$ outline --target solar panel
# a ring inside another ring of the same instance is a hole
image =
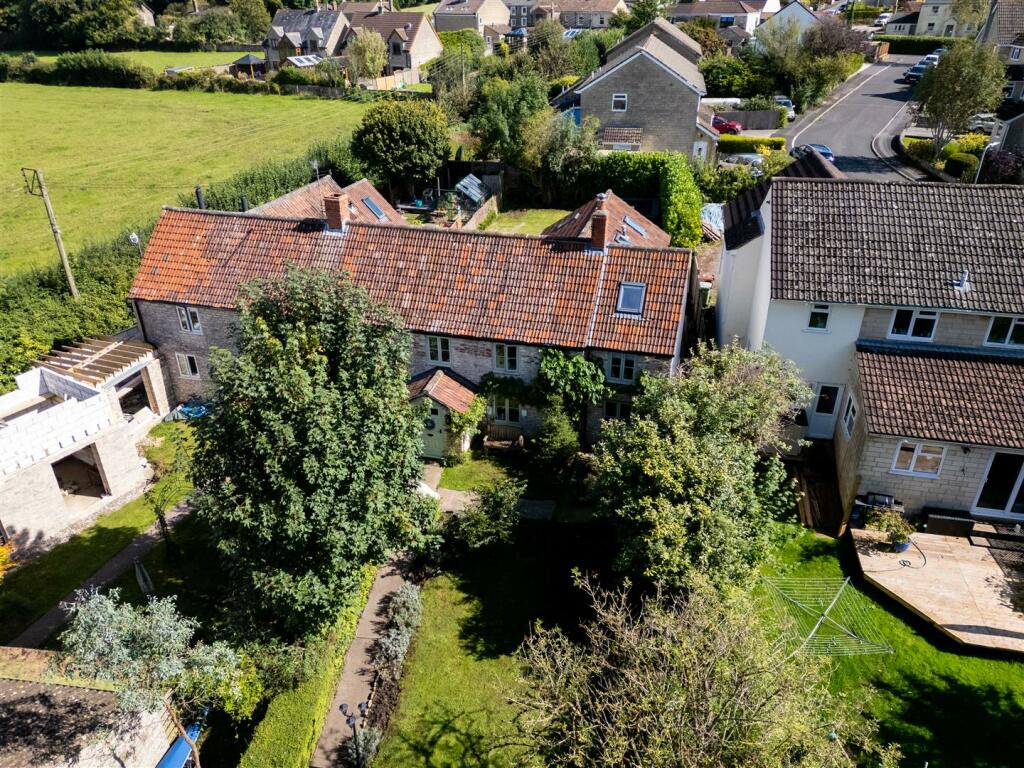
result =
[[[381,221],[385,221],[387,218],[381,208],[369,197],[363,197],[362,201],[371,212]]]
[[[627,214],[624,218],[624,223],[642,236],[646,238],[647,233],[645,228],[629,216]]]

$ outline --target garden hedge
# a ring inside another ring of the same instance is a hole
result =
[[[40,62],[31,54],[18,57],[0,55],[0,81],[20,81],[45,85],[64,85],[150,89],[156,81],[156,73],[150,68],[127,58],[115,56],[100,50],[87,50],[81,52],[65,53],[58,56],[55,62]]]
[[[346,652],[354,637],[359,617],[365,605],[377,571],[377,566],[365,566],[359,590],[350,604],[341,611],[337,623],[330,633],[319,668],[312,676],[292,689],[278,695],[270,701],[265,716],[257,727],[250,743],[239,764],[239,768],[308,768],[333,697],[337,680],[342,670]]]
[[[874,35],[873,41],[889,43],[889,54],[915,54],[926,55],[939,48],[947,47],[956,42],[955,38],[936,36],[884,35]]]
[[[947,159],[944,168],[945,172],[955,178],[968,182],[972,181],[979,163],[979,158],[975,155],[963,153],[953,154],[953,155]]]
[[[785,150],[785,137],[758,137],[724,134],[719,137],[718,144],[718,153],[723,154],[750,153],[755,152],[760,148],[775,150]]]

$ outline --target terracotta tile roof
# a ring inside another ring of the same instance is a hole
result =
[[[863,181],[775,178],[772,187],[772,297],[777,299],[908,306],[1024,314],[1024,187],[1013,186],[924,183],[884,183]],[[969,271],[970,291],[953,289],[965,271]]]
[[[622,127],[611,126],[602,128],[601,135],[601,143],[638,145],[642,142],[643,129],[639,127]]]
[[[612,241],[617,236],[624,236],[631,245],[661,248],[670,246],[671,236],[656,225],[609,189],[605,194],[605,209],[608,215],[606,232]],[[591,236],[591,220],[598,202],[596,197],[543,230],[542,235],[557,238],[583,238],[589,240]],[[634,223],[639,225],[639,229],[626,222],[627,217]]]
[[[845,179],[846,177],[839,169],[813,149],[800,158],[791,163],[773,177],[769,178],[746,190],[725,205],[723,212],[726,243],[728,250],[738,248],[761,234],[761,225],[756,216],[775,178],[822,178]]]
[[[413,331],[579,349],[591,347],[671,357],[677,350],[677,329],[686,305],[690,252],[682,249],[629,247],[611,244],[603,255],[582,241],[415,227],[353,223],[343,232],[326,231],[321,222],[166,207],[157,221],[129,296],[133,299],[233,309],[240,285],[253,279],[280,276],[290,264],[345,273],[377,300],[391,305]],[[619,281],[644,283],[647,287],[643,318],[617,315],[614,307]]]
[[[857,346],[856,358],[861,382],[862,403],[868,432],[876,434],[977,445],[1024,449],[1024,355],[1007,354],[1003,355],[957,348],[948,348],[861,341]]]
[[[424,395],[447,407],[460,413],[467,413],[476,395],[476,387],[470,381],[450,370],[437,367],[418,375],[410,380],[408,385],[410,401]]]
[[[396,224],[405,224],[405,220],[400,213],[393,208],[368,180],[362,179],[343,188],[328,175],[317,182],[313,182],[290,193],[262,205],[250,209],[249,213],[261,215],[324,220],[323,197],[338,193],[348,194],[350,201],[350,214],[353,220],[375,223],[383,220],[366,204],[367,199],[374,203],[384,216],[384,220]]]
[[[390,36],[397,32],[404,39],[414,38],[422,31],[423,27],[430,27],[425,14],[417,12],[386,12],[382,13],[372,12],[360,14],[352,14],[350,21],[350,29],[346,31],[346,37],[350,34],[358,35],[358,30],[363,29],[376,31],[387,41]]]

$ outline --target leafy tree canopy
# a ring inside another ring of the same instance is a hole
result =
[[[78,49],[107,45],[124,38],[135,15],[135,6],[133,0],[32,0],[28,5],[28,13],[35,30],[34,37],[38,38],[45,29],[48,44],[63,48]]]
[[[282,278],[249,286],[242,299],[237,357],[220,350],[212,358],[213,380],[212,416],[198,423],[194,466],[197,514],[209,523],[235,581],[233,587],[250,626],[262,628],[286,640],[306,636],[332,621],[356,587],[364,565],[380,561],[391,549],[417,541],[428,513],[411,491],[419,478],[420,422],[409,403],[406,383],[409,338],[396,314],[369,300],[364,291],[331,275],[294,269]]]
[[[523,128],[523,148],[520,167],[528,173],[545,204],[551,205],[557,200],[573,200],[578,193],[582,179],[588,178],[594,171],[598,160],[597,119],[589,116],[579,127],[547,107],[538,111],[527,120]]]
[[[374,78],[380,76],[387,64],[387,49],[383,37],[377,32],[373,30],[368,30],[359,35],[348,45],[346,52],[352,77],[356,79],[365,78]]]
[[[263,0],[229,0],[228,5],[232,12],[238,17],[239,21],[247,33],[248,39],[256,41],[263,39],[270,25],[271,17]]]
[[[702,23],[706,20],[702,17],[685,22],[680,25],[680,29],[700,45],[702,49],[702,57],[712,56],[725,54],[727,47],[726,40],[717,32],[717,25]]]
[[[450,154],[450,142],[445,114],[432,102],[418,100],[410,102],[383,101],[376,104],[367,112],[352,138],[353,153],[363,161],[371,171],[386,179],[394,186],[407,189],[411,183],[429,183]]]
[[[524,74],[510,81],[496,77],[486,80],[480,89],[477,107],[470,121],[473,132],[480,142],[480,157],[497,158],[514,165],[519,165],[522,160],[524,150],[525,124],[538,112],[547,108],[547,88],[544,80],[534,74]]]

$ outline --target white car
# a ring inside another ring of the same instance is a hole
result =
[[[873,26],[878,27],[884,27],[891,19],[893,14],[887,12],[879,15],[874,21]]]
[[[785,96],[777,95],[773,97],[776,104],[784,107],[788,110],[787,115],[787,119],[790,121],[794,120],[796,116],[795,108],[792,100]]]
[[[990,134],[994,128],[996,123],[996,115],[993,113],[981,113],[973,115],[968,122],[967,127],[969,132],[981,132]]]
[[[929,54],[920,60],[919,64],[931,67],[937,66],[940,60],[940,56],[933,54]]]

